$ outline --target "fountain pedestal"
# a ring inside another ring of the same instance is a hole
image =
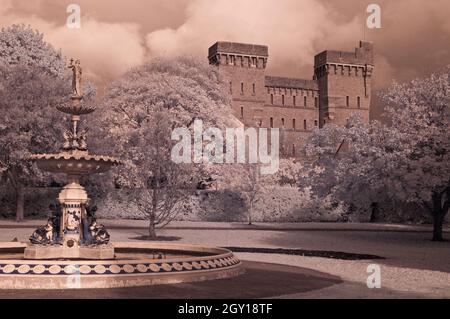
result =
[[[90,231],[83,228],[88,226],[81,221],[87,218],[85,208],[89,200],[87,193],[84,188],[79,183],[79,175],[68,175],[69,183],[63,188],[59,195],[58,199],[62,209],[60,223],[60,231],[58,235],[62,242],[51,245],[35,245],[31,244],[24,250],[24,257],[27,259],[97,259],[102,260],[114,258],[114,248],[111,244],[101,245],[85,245],[86,238],[82,235]]]

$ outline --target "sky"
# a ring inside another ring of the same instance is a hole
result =
[[[157,56],[192,55],[207,58],[207,48],[218,40],[262,44],[268,45],[270,55],[267,73],[271,75],[312,78],[314,55],[326,49],[353,51],[359,40],[364,39],[374,42],[376,55],[376,67],[373,84],[376,91],[385,88],[394,80],[402,82],[426,75],[450,64],[450,35],[450,0],[369,0],[154,0],[0,0],[0,28],[15,23],[24,23],[43,32],[45,39],[61,50],[65,56],[81,59],[86,76],[101,86],[105,86],[131,67],[141,64]],[[367,29],[365,21],[369,15],[366,11],[367,6],[373,2],[381,6],[381,29]],[[81,29],[66,28],[67,6],[73,2],[81,7]]]

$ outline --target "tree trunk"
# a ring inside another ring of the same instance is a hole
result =
[[[16,222],[23,222],[24,220],[24,207],[25,197],[24,190],[22,186],[19,186],[16,191]]]
[[[449,209],[449,200],[444,198],[447,194],[448,190],[440,193],[436,192],[433,193],[432,198],[431,205],[427,206],[431,208],[431,210],[433,221],[433,236],[432,241],[436,241],[439,242],[444,241],[443,234],[443,224],[447,213]]]
[[[440,242],[444,241],[443,234],[443,225],[444,217],[442,213],[434,211],[436,212],[433,215],[433,236],[432,241]]]
[[[155,225],[153,221],[150,221],[148,230],[149,232],[149,239],[154,240],[157,238],[156,232]]]
[[[251,202],[250,205],[250,207],[249,207],[247,215],[248,219],[248,225],[252,225],[252,216],[253,206],[253,202]]]
[[[371,204],[371,213],[369,222],[371,223],[375,223],[378,219],[378,203],[375,203],[375,202]]]

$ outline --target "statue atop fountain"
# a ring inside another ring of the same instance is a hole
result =
[[[60,193],[58,199],[60,211],[55,211],[46,225],[37,229],[30,238],[30,244],[25,250],[25,258],[32,259],[77,258],[88,259],[110,259],[114,257],[114,248],[109,243],[109,235],[105,227],[97,223],[88,195],[83,186],[80,185],[80,176],[89,174],[106,172],[114,166],[119,165],[120,161],[112,157],[89,154],[87,142],[87,130],[79,130],[79,124],[81,116],[94,112],[96,108],[83,101],[83,93],[81,87],[81,81],[82,71],[80,61],[71,59],[68,68],[72,69],[72,85],[73,93],[68,103],[63,103],[56,108],[60,111],[71,115],[71,127],[64,132],[64,142],[59,154],[36,154],[31,156],[30,160],[36,163],[40,169],[49,172],[67,174],[67,184]]]
[[[72,79],[72,84],[73,96],[76,97],[81,97],[83,96],[81,86],[81,81],[82,71],[81,64],[80,60],[76,60],[74,64],[74,59],[71,59],[68,68],[70,68],[71,69],[73,74]]]

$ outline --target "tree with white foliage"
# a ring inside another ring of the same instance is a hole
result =
[[[370,210],[374,204],[390,202],[416,203],[424,206],[432,215],[434,227],[433,240],[438,241],[442,240],[442,226],[449,207],[450,154],[449,117],[449,76],[447,71],[424,79],[416,80],[404,85],[394,84],[383,96],[387,104],[386,111],[393,124],[388,126],[378,122],[366,124],[356,117],[350,118],[347,127],[340,127],[329,125],[313,134],[307,146],[308,154],[314,159],[309,171],[315,192],[324,196],[330,194],[338,201],[343,201],[351,207],[350,213]]]
[[[392,121],[391,133],[397,136],[397,141],[401,146],[400,161],[402,165],[397,175],[400,189],[396,194],[406,201],[420,203],[428,210],[432,217],[434,226],[433,235],[433,241],[443,241],[442,229],[445,218],[450,208],[450,73],[450,67],[442,72],[432,75],[425,79],[418,79],[406,84],[395,84],[382,96],[387,104],[387,113]]]
[[[133,190],[135,194],[133,198],[139,208],[149,218],[149,238],[156,238],[156,227],[163,227],[176,216],[178,207],[196,187],[197,183],[205,177],[201,168],[193,164],[178,164],[172,161],[171,152],[175,142],[170,139],[173,128],[184,127],[192,128],[195,119],[200,119],[207,125],[224,126],[230,111],[230,97],[219,77],[217,68],[193,58],[181,57],[172,59],[159,58],[149,63],[131,70],[125,74],[109,88],[101,111],[103,125],[107,134],[112,140],[117,152],[126,164],[116,178],[119,185]]]
[[[43,40],[43,35],[37,31],[22,25],[13,25],[7,28],[3,28],[0,33],[0,178],[4,183],[8,183],[16,198],[16,221],[24,220],[25,187],[41,183],[46,175],[35,168],[26,158],[32,153],[52,152],[58,150],[65,124],[62,115],[54,108],[59,104],[67,102],[71,93],[69,76],[61,53]],[[85,90],[87,100],[91,99],[96,92],[91,84],[86,81]]]
[[[24,218],[24,207],[25,195],[24,188],[39,179],[40,175],[25,158],[33,152],[40,152],[54,150],[56,142],[62,133],[62,126],[61,119],[57,116],[54,108],[67,91],[62,79],[64,72],[64,63],[60,53],[43,40],[43,35],[25,26],[14,25],[8,28],[3,28],[0,34],[0,173],[3,181],[9,183],[16,196],[16,220],[21,222]]]

